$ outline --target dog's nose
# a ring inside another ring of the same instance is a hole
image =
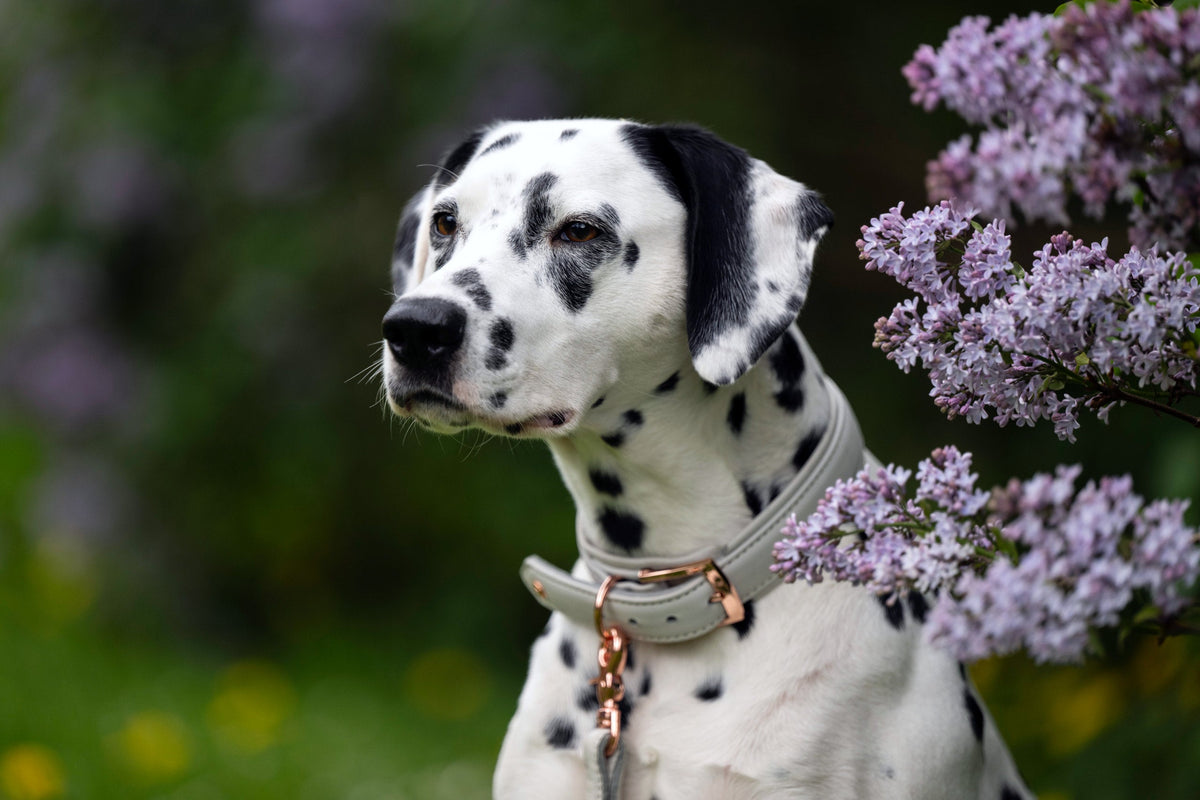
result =
[[[445,366],[462,345],[466,324],[466,312],[455,303],[437,298],[414,298],[396,302],[383,318],[382,331],[391,351],[399,363],[414,370],[426,370]]]

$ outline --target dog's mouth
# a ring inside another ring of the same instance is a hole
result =
[[[535,437],[549,433],[564,432],[570,429],[577,416],[574,409],[554,409],[519,419],[503,418],[491,413],[474,411],[455,397],[430,389],[421,389],[399,398],[391,398],[392,409],[398,414],[411,417],[427,427],[435,429],[446,427],[455,428],[478,427],[490,432],[515,437]]]

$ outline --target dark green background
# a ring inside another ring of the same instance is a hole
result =
[[[803,329],[856,408],[871,447],[882,459],[912,465],[942,443],[971,450],[987,484],[1078,460],[1091,475],[1132,472],[1142,494],[1200,498],[1200,442],[1195,431],[1135,409],[1117,411],[1109,427],[1087,418],[1075,446],[1060,444],[1049,429],[999,429],[943,420],[928,400],[925,377],[902,374],[871,347],[872,324],[902,296],[888,279],[863,271],[854,246],[861,225],[898,202],[924,204],[924,163],[965,128],[956,117],[913,108],[899,70],[920,43],[938,44],[962,15],[1054,10],[1029,4],[780,3],[422,2],[15,1],[0,8],[0,798],[450,798],[486,796],[491,762],[518,691],[528,645],[546,619],[515,579],[520,559],[533,551],[565,565],[573,556],[571,503],[542,447],[467,434],[446,440],[387,419],[369,370],[376,358],[395,216],[451,144],[478,125],[502,117],[599,116],[700,123],[823,193],[838,219],[821,248]],[[1085,668],[1034,668],[1021,658],[977,666],[976,676],[1033,787],[1049,798],[1200,797],[1200,660],[1193,645],[1137,642],[1127,652]],[[1123,221],[1073,230],[1124,247]],[[1054,231],[1021,226],[1014,247],[1024,257]]]

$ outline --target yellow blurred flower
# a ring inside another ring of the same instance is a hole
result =
[[[117,733],[110,738],[110,747],[119,762],[139,783],[156,784],[166,782],[182,776],[191,766],[193,749],[191,739],[184,722],[177,716],[162,711],[145,711],[131,716]]]
[[[40,745],[28,743],[11,747],[0,756],[0,788],[7,800],[48,800],[64,795],[66,784],[64,770],[58,757],[49,749]]]
[[[435,719],[459,720],[471,717],[482,708],[489,694],[489,676],[480,659],[468,650],[456,648],[430,650],[417,657],[407,671],[404,681],[405,694],[411,702],[427,715]]]
[[[1053,757],[1061,757],[1075,753],[1120,717],[1125,709],[1126,701],[1119,675],[1101,671],[1080,684],[1060,693],[1051,700],[1046,710],[1047,749]]]
[[[221,740],[237,749],[250,753],[257,753],[277,743],[284,723],[293,712],[296,704],[295,691],[285,674],[272,664],[262,661],[249,660],[236,663],[229,667],[220,679],[216,694],[207,709],[208,723]]]

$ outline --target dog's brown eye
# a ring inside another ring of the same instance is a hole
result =
[[[437,233],[442,236],[451,236],[457,231],[458,223],[456,216],[448,212],[440,212],[434,215],[433,222],[434,228]]]
[[[595,238],[599,235],[599,231],[596,227],[581,221],[574,221],[566,225],[559,236],[565,240],[578,243],[588,241]]]

